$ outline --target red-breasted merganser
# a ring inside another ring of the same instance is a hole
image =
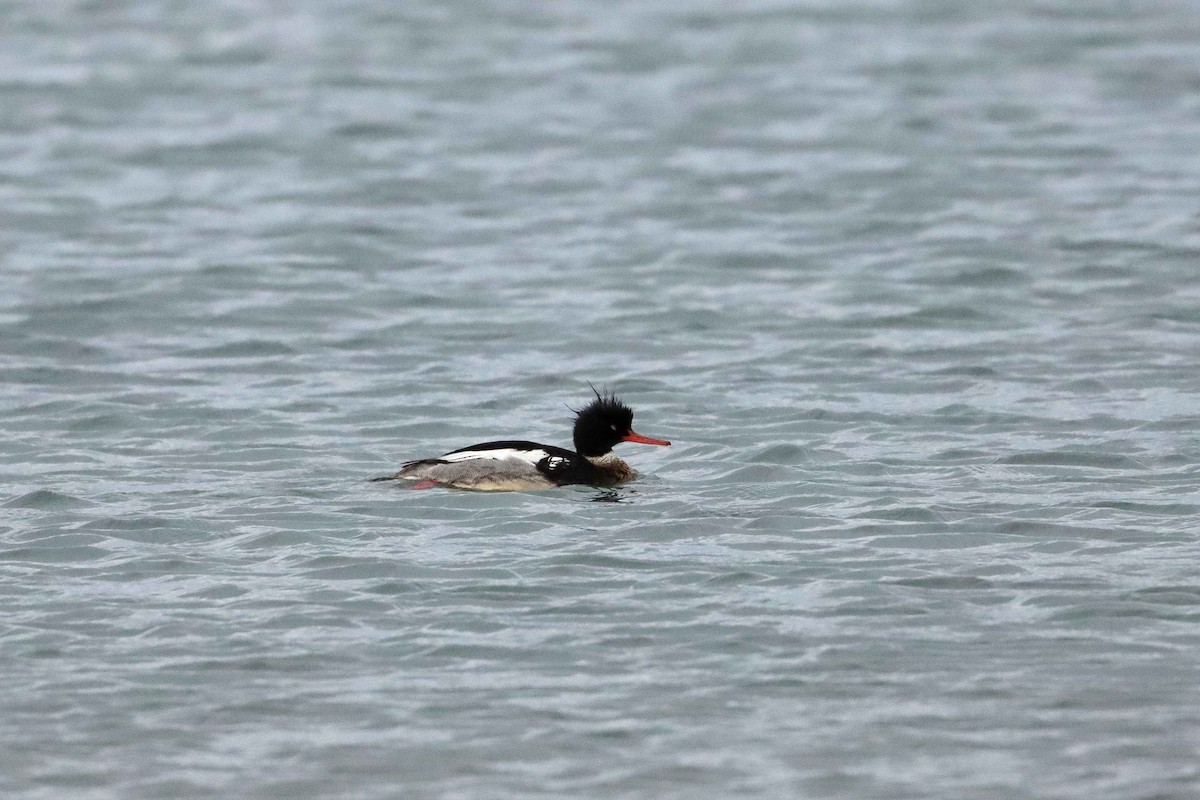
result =
[[[595,400],[576,414],[573,435],[575,452],[562,448],[525,441],[496,441],[478,444],[456,450],[436,458],[407,462],[398,473],[373,480],[403,480],[413,482],[413,487],[422,489],[438,486],[485,491],[511,491],[543,489],[572,484],[616,486],[632,479],[639,473],[612,453],[612,447],[621,441],[666,446],[671,442],[639,435],[631,429],[633,411],[612,395],[603,396],[597,391]]]

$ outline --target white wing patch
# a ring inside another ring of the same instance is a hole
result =
[[[567,462],[567,459],[560,456],[552,456],[548,458],[546,470],[554,470],[559,468]]]
[[[488,450],[474,450],[452,453],[438,457],[439,461],[456,462],[472,460],[498,460],[523,462],[535,465],[550,454],[541,449],[531,450],[523,450],[507,448]],[[551,464],[565,460],[560,457],[551,458]]]

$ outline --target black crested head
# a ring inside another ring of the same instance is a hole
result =
[[[603,395],[593,389],[597,398],[582,409],[576,411],[573,438],[575,450],[583,456],[596,457],[608,453],[631,432],[633,411],[611,394]]]

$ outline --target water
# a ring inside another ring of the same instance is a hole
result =
[[[522,4],[341,2],[165,4],[130,1],[8,3],[0,27],[0,609],[0,793],[9,798],[1113,798],[1200,796],[1200,411],[1200,229],[1200,14],[1190,3],[930,2],[563,3],[544,9]],[[510,495],[409,491],[366,481],[409,459],[496,437],[569,443],[569,406],[587,400],[587,380],[614,389],[636,409],[636,430],[675,441],[671,448],[620,448],[645,477],[611,498],[588,488]]]

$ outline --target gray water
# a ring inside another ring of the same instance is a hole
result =
[[[29,2],[0,5],[0,795],[6,798],[1088,798],[1200,797],[1200,7],[1188,2],[790,2],[698,3],[250,2]],[[636,410],[635,428],[675,446],[619,448],[644,476],[611,496],[583,486],[523,495],[410,490],[366,481],[412,459],[497,437],[569,444],[570,406],[588,400],[588,381],[614,390]]]

